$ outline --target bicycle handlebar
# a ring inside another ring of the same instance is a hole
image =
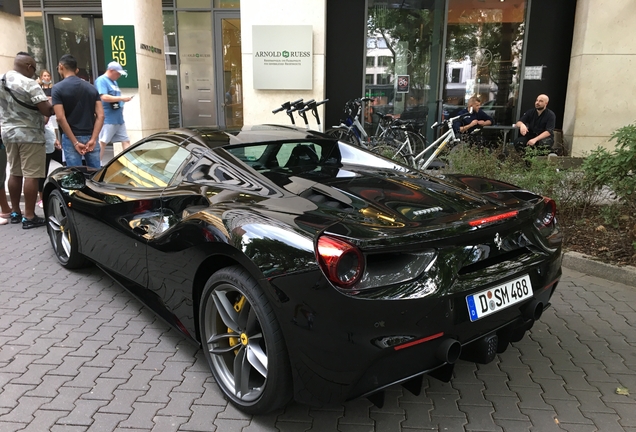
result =
[[[471,115],[471,113],[465,113],[442,121],[441,123],[435,122],[432,126],[431,124],[431,129],[433,129],[438,128],[447,123],[449,127],[452,127],[452,124],[456,121],[460,119],[462,119]]]

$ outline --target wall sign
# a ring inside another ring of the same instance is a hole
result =
[[[408,75],[398,75],[397,78],[397,92],[400,93],[409,93],[410,89],[410,76]]]
[[[145,44],[141,43],[143,44],[140,44],[140,49],[142,49],[151,52],[151,53],[162,54],[162,49],[149,45]]]
[[[542,74],[544,66],[526,66],[524,70],[524,80],[542,80]]]
[[[104,69],[109,62],[114,61],[118,61],[127,72],[127,76],[121,76],[117,81],[119,88],[138,88],[138,82],[134,27],[131,25],[103,25],[103,32],[104,50],[105,62]]]
[[[313,30],[311,25],[275,25],[267,26],[257,25],[252,27],[253,37],[253,84],[255,89],[311,90],[313,86]]]

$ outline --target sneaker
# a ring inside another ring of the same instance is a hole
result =
[[[21,223],[23,218],[21,213],[13,212],[10,215],[10,222],[13,224]]]
[[[25,217],[22,218],[22,228],[24,229],[28,229],[42,226],[46,225],[46,220],[43,218],[36,215],[33,219],[28,219]]]
[[[43,202],[42,200],[38,200],[36,204],[39,208],[43,208]]]
[[[0,218],[0,225],[5,225],[9,223],[9,220],[5,218],[1,217]]]

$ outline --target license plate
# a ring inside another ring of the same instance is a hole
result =
[[[527,274],[519,278],[466,297],[469,313],[469,317],[471,321],[475,321],[479,319],[515,304],[533,296],[533,292],[530,279]]]

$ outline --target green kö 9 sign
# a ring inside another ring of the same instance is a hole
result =
[[[127,76],[121,76],[117,81],[120,88],[139,88],[138,81],[136,55],[136,47],[134,31],[134,26],[130,25],[103,25],[103,32],[104,53],[106,65],[103,65],[104,70],[110,61],[116,61],[121,64],[128,74]]]

